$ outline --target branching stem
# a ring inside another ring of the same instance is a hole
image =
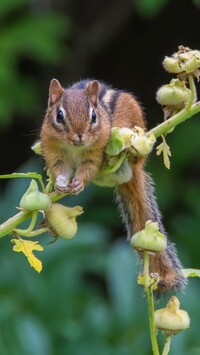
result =
[[[200,112],[200,101],[191,106],[191,108],[186,107],[182,110],[167,120],[160,124],[156,127],[147,132],[147,136],[149,136],[153,133],[156,138],[168,132],[170,129],[175,127],[182,122],[183,122],[197,113]]]
[[[144,252],[144,264],[143,269],[144,283],[145,289],[147,296],[148,303],[149,317],[150,331],[151,341],[152,345],[153,355],[159,355],[159,351],[157,342],[155,325],[154,318],[154,302],[152,286],[149,285],[149,256],[148,252]]]

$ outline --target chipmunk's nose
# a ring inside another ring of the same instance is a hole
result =
[[[74,135],[72,141],[73,144],[76,145],[80,145],[84,144],[83,135],[81,133],[77,133],[75,134]]]

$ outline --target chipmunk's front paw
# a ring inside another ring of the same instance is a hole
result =
[[[83,191],[84,189],[84,185],[83,181],[78,178],[74,178],[71,183],[70,186],[70,191],[71,193],[76,195]]]
[[[58,192],[62,193],[66,193],[70,192],[70,187],[69,180],[65,177],[67,176],[62,175],[58,175],[56,179],[55,188]]]

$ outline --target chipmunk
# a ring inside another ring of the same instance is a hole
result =
[[[55,78],[50,81],[48,106],[41,130],[40,136],[43,156],[47,166],[55,182],[55,189],[63,193],[79,194],[88,183],[94,181],[101,168],[104,160],[106,147],[109,141],[112,127],[119,127],[133,128],[137,126],[145,128],[145,123],[140,105],[132,94],[119,90],[114,89],[110,86],[96,80],[82,80],[65,89],[61,85]],[[154,194],[151,179],[143,169],[144,157],[135,161],[129,161],[115,173],[115,179],[114,183],[116,187],[117,199],[119,203],[129,238],[135,233],[143,229],[147,220],[158,221],[160,232],[166,235]],[[167,238],[167,248],[162,252],[150,256],[150,273],[159,273],[158,293],[180,289],[187,283],[181,272],[182,266],[177,256],[175,247]]]

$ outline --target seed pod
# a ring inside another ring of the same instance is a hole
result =
[[[164,331],[168,335],[174,335],[180,332],[180,331],[188,328],[190,324],[190,319],[188,313],[185,311],[180,309],[180,303],[178,299],[174,296],[172,296],[167,304],[166,308],[158,309],[160,310],[155,311],[155,325],[157,329]]]
[[[73,238],[77,231],[77,226],[76,217],[81,214],[83,213],[83,211],[82,207],[78,206],[70,208],[62,205],[58,203],[54,203],[45,213],[45,216],[50,226],[50,229],[53,228],[54,234],[63,238],[64,239],[69,239]]]
[[[39,191],[37,183],[35,180],[31,180],[29,187],[25,193],[21,198],[19,206],[23,209],[31,211],[40,210],[44,210],[48,209],[51,205],[51,200],[49,196]]]
[[[164,85],[157,91],[156,98],[158,102],[159,103],[164,106],[180,106],[185,104],[189,99],[191,94],[189,89],[185,86],[185,82],[178,79],[172,79],[170,83],[171,84]]]
[[[161,252],[166,248],[167,240],[166,242],[166,238],[161,232],[160,234],[158,224],[157,222],[147,221],[144,229],[138,232],[133,235],[130,242],[132,247],[133,248],[140,251],[145,250],[145,251],[156,252]]]

